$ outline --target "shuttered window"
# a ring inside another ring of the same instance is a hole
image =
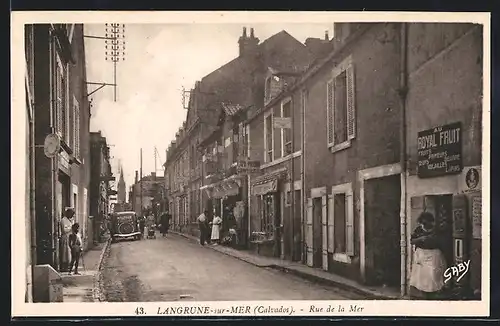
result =
[[[283,152],[282,156],[286,156],[292,153],[292,126],[289,127],[291,128],[286,128],[282,129],[283,137],[283,145],[282,143]],[[292,101],[288,101],[282,105],[282,117],[290,119],[291,123],[292,107],[291,109]]]
[[[355,81],[353,65],[350,57],[335,68],[333,72],[333,78],[327,84],[327,133],[328,147],[331,147],[333,152],[350,146],[350,141],[356,137],[355,91],[354,82]]]
[[[264,121],[264,128],[265,136],[264,134],[265,148],[265,162],[271,162],[273,159],[273,125],[272,118],[272,116],[273,118],[272,111],[267,115],[265,116]]]
[[[352,184],[345,184],[332,187],[332,194],[329,201],[329,223],[333,221],[333,224],[329,230],[329,236],[334,237],[329,242],[328,248],[330,252],[333,252],[333,259],[345,262],[350,262],[350,257],[354,256],[354,204],[352,188]]]

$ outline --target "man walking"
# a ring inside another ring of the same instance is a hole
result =
[[[203,247],[207,242],[208,229],[207,222],[207,218],[209,213],[206,209],[202,214],[201,213],[197,219],[197,221],[199,226],[200,236],[200,243]]]

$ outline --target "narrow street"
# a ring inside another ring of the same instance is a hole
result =
[[[257,267],[202,246],[179,236],[169,234],[167,240],[158,235],[156,239],[146,239],[139,241],[123,241],[112,244],[103,266],[104,290],[106,300],[110,302],[122,302],[185,301],[252,300],[325,300],[362,299],[357,295],[338,289],[320,285],[271,269]]]

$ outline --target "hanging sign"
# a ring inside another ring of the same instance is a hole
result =
[[[286,129],[290,129],[291,127],[291,118],[274,117],[273,120],[274,128]]]
[[[418,161],[418,177],[423,178],[435,177],[445,175],[461,173],[463,168],[462,161],[462,143],[461,122],[451,124],[445,125],[419,132],[417,141]]]

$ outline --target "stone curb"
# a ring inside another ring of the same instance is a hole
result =
[[[289,273],[319,284],[329,285],[337,288],[355,293],[366,297],[366,299],[387,300],[392,300],[400,298],[394,298],[387,296],[381,295],[345,284],[341,282],[323,278],[319,276],[314,275],[307,273],[291,268],[274,264],[268,264],[264,265],[258,264],[240,257],[232,255],[231,254],[213,247],[208,246],[207,248],[209,248],[220,253],[233,257],[250,264],[259,267],[266,267],[281,271],[285,273]],[[175,231],[171,231],[171,233],[178,235],[193,241],[197,240],[194,237],[181,233]]]
[[[109,238],[106,242],[101,251],[98,263],[97,268],[96,274],[94,276],[92,293],[93,301],[96,302],[100,302],[104,301],[104,292],[102,289],[101,279],[102,275],[101,270],[105,255],[111,243],[111,238]]]

